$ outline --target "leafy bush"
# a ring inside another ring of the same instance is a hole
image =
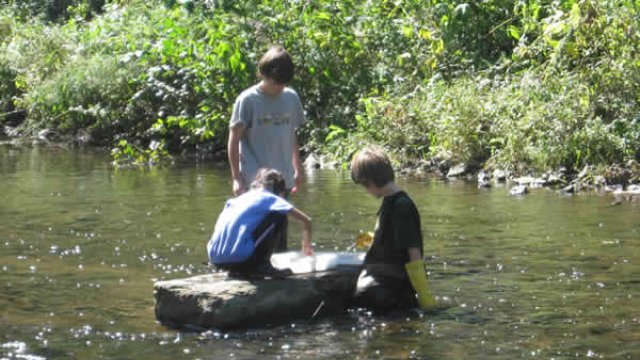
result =
[[[18,92],[15,83],[16,72],[10,66],[7,60],[3,58],[0,58],[0,94],[3,94],[0,97],[0,122],[1,122],[5,114],[13,111],[14,109],[13,99],[18,96]]]
[[[30,112],[26,128],[52,128],[72,135],[79,131],[89,131],[97,143],[114,144],[118,155],[130,159],[137,150],[144,159],[167,152],[196,151],[212,153],[224,149],[228,120],[235,97],[245,88],[256,82],[256,61],[271,44],[282,44],[291,52],[298,69],[292,86],[300,93],[310,121],[301,134],[307,149],[333,153],[340,161],[347,161],[353,152],[369,143],[381,144],[404,159],[435,157],[477,164],[498,164],[516,169],[564,166],[576,168],[588,163],[619,162],[638,157],[640,104],[639,15],[637,2],[629,0],[589,0],[535,1],[495,0],[464,2],[455,0],[347,1],[199,0],[137,0],[100,2],[62,0],[55,3],[72,4],[55,24],[19,15],[44,11],[45,0],[18,3],[12,0],[0,16],[0,33],[8,35],[1,43],[0,78],[9,80],[0,93],[0,105],[13,104]]]
[[[12,8],[17,15],[26,18],[36,16],[41,17],[47,21],[55,21],[64,20],[75,15],[80,15],[85,18],[90,18],[96,14],[100,14],[107,0],[2,0],[0,3],[5,3]]]
[[[29,125],[36,128],[47,127],[54,128],[63,133],[74,135],[80,130],[88,131],[96,142],[109,144],[115,139],[115,135],[126,131],[131,133],[144,132],[145,128],[138,128],[140,124],[132,120],[127,106],[123,106],[133,93],[129,83],[129,77],[136,71],[113,57],[101,55],[88,58],[81,58],[68,64],[53,76],[33,87],[23,99],[21,103],[30,113]]]

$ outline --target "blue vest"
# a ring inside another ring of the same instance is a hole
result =
[[[215,264],[237,263],[246,260],[253,254],[255,247],[254,231],[260,224],[268,213],[273,212],[284,214],[288,213],[293,207],[289,202],[282,198],[262,189],[253,189],[228,201],[217,220],[213,234],[207,246],[209,262]]]

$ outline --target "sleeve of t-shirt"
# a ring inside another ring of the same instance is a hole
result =
[[[411,203],[407,200],[401,199],[395,203],[391,219],[394,239],[394,247],[397,249],[406,249],[412,247],[421,247],[422,238],[420,233],[421,229],[420,224],[417,224],[412,208]]]
[[[233,127],[239,124],[243,124],[246,128],[251,126],[251,121],[252,117],[251,110],[245,97],[241,95],[235,101],[230,123],[229,127]]]
[[[273,201],[270,206],[269,210],[272,211],[279,213],[284,214],[288,213],[293,207],[293,205],[289,203],[289,202],[282,198],[274,195],[273,197]]]
[[[302,126],[304,123],[306,119],[305,118],[303,107],[300,99],[297,93],[294,90],[294,98],[295,100],[293,106],[293,118],[294,128],[298,128]]]

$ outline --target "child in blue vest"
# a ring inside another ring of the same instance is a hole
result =
[[[237,197],[228,200],[217,220],[213,234],[207,246],[209,261],[219,269],[228,270],[231,275],[244,276],[251,276],[258,275],[276,277],[292,274],[290,269],[282,270],[275,269],[271,264],[270,259],[277,242],[285,229],[285,221],[288,215],[302,223],[303,231],[302,251],[306,255],[313,255],[313,249],[311,242],[311,218],[284,199],[285,187],[285,181],[281,173],[275,169],[259,169],[250,190]]]

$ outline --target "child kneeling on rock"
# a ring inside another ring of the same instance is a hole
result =
[[[227,201],[225,206],[217,220],[213,234],[207,246],[209,261],[220,269],[229,271],[230,275],[243,277],[262,276],[279,277],[291,274],[291,269],[279,270],[273,267],[270,260],[275,245],[281,235],[281,231],[286,231],[285,222],[287,215],[302,223],[303,231],[302,251],[306,255],[313,255],[313,248],[311,244],[311,218],[284,199],[285,187],[285,180],[279,171],[272,169],[260,169],[251,185],[251,190]]]
[[[385,313],[393,309],[405,308],[419,306],[424,309],[435,308],[436,302],[428,287],[423,256],[423,242],[420,215],[413,201],[394,181],[394,171],[386,154],[376,149],[365,149],[353,157],[351,164],[351,177],[354,182],[365,187],[367,192],[377,197],[383,197],[375,229],[372,243],[365,257],[363,269],[358,279],[355,296],[355,305],[373,310],[380,313]]]

